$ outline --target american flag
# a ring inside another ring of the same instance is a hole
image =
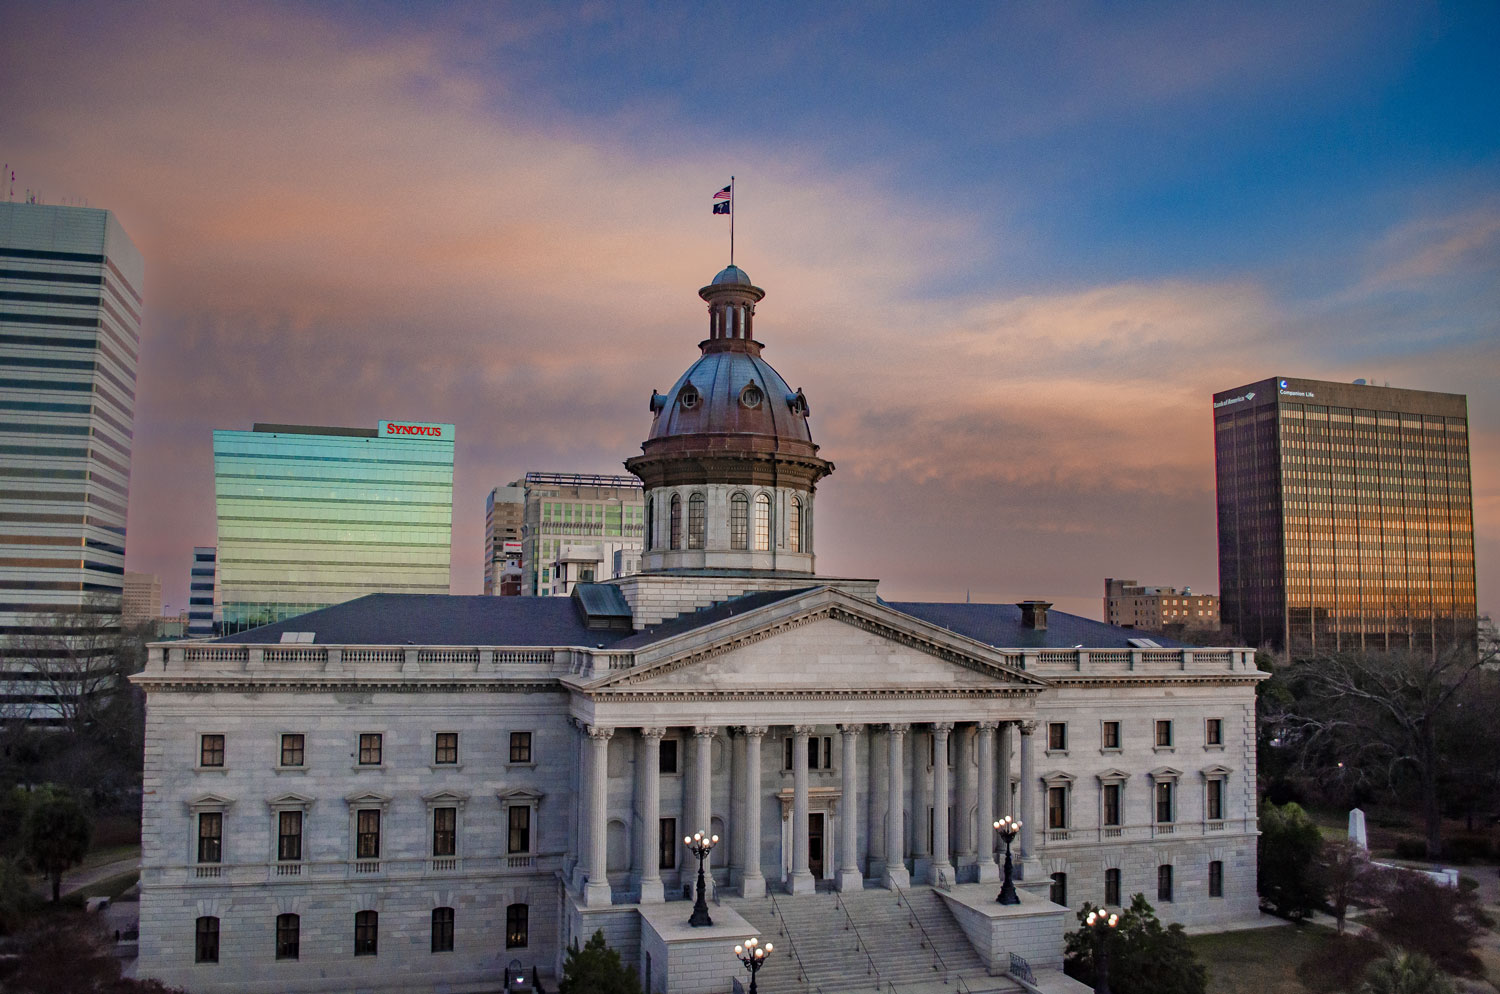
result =
[[[730,186],[726,186],[715,194],[713,200],[731,199],[732,194]]]

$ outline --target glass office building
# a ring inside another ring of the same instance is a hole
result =
[[[1273,378],[1214,394],[1221,615],[1249,644],[1313,652],[1411,647],[1425,649],[1474,640],[1477,608],[1467,406],[1463,395],[1288,378]]]
[[[383,421],[374,429],[258,424],[250,431],[214,431],[218,531],[217,566],[223,631],[233,633],[376,592],[449,593],[454,437],[453,425]]]
[[[137,361],[141,326],[144,261],[112,213],[100,209],[0,202],[0,651],[0,712],[46,723],[57,720],[56,702],[39,693],[38,664],[65,651],[41,645],[37,629],[56,626],[56,615],[83,612],[97,616],[105,630],[117,630],[123,584]]]

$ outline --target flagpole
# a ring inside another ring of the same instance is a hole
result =
[[[734,178],[732,175],[730,187],[730,205],[731,227],[731,250],[730,265],[734,266],[734,225],[735,221],[734,200]]]

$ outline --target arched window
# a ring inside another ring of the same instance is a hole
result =
[[[730,545],[732,550],[748,550],[749,499],[744,493],[736,493],[731,497],[730,530]]]
[[[371,910],[364,910],[356,913],[355,920],[355,941],[354,956],[373,956],[378,954],[378,912]]]
[[[771,504],[769,496],[763,493],[758,495],[755,500],[755,543],[754,548],[758,551],[766,551],[770,549]]]
[[[706,526],[706,503],[704,495],[696,493],[690,496],[689,505],[688,534],[688,549],[701,549],[705,548]]]
[[[451,952],[454,948],[454,930],[455,920],[454,909],[450,907],[434,908],[431,914],[431,938],[430,947],[432,952]]]
[[[801,552],[803,547],[802,536],[802,508],[799,498],[792,497],[789,506],[788,539],[788,549],[793,552]]]
[[[275,957],[278,960],[299,960],[300,944],[300,916],[293,913],[279,914],[276,919]]]
[[[650,549],[656,549],[654,513],[654,498],[648,497],[645,503],[645,548]]]
[[[220,918],[213,916],[205,916],[196,918],[195,935],[195,963],[218,963],[219,956]]]
[[[526,948],[529,944],[529,905],[521,903],[507,905],[506,922],[506,948]]]
[[[669,534],[670,548],[674,550],[682,548],[682,512],[680,496],[675,495],[671,498],[670,507],[670,519]]]

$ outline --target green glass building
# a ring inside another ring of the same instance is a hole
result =
[[[377,592],[449,594],[454,438],[454,425],[381,420],[376,428],[345,428],[256,423],[251,431],[214,431],[215,481],[217,503],[219,584],[224,632],[234,633]]]

